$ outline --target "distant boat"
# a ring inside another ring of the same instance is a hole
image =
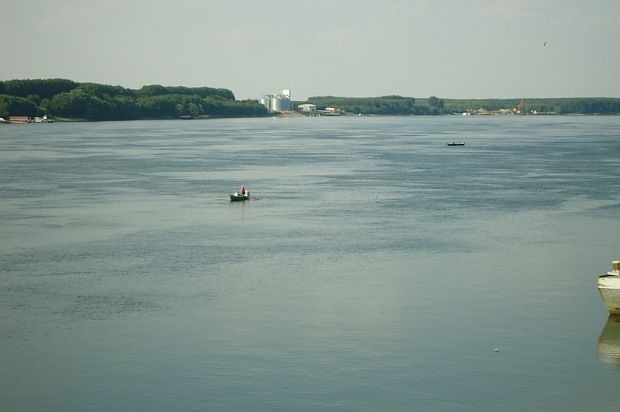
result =
[[[250,193],[243,184],[239,191],[232,194],[230,194],[230,200],[233,201],[242,201],[249,200],[250,198]]]
[[[450,142],[452,143],[447,143],[448,146],[465,146],[465,142]]]
[[[603,275],[599,276],[597,286],[605,305],[610,313],[611,314],[620,315],[620,261],[612,261],[612,270]]]
[[[237,192],[230,194],[230,200],[233,201],[242,201],[249,200],[250,198],[250,193],[248,192],[244,193],[246,194],[241,194]]]

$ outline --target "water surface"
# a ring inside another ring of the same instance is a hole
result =
[[[617,240],[620,227],[620,123],[617,117],[364,117],[125,122],[0,126],[0,409],[8,411],[328,410],[357,411],[395,410],[464,411],[571,410],[616,411],[620,378],[618,334],[596,291],[596,276],[609,268],[610,260],[620,258]],[[246,184],[255,200],[230,203],[227,194]],[[466,141],[465,147],[447,147],[450,141]]]

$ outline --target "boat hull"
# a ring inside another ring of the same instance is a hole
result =
[[[620,315],[620,276],[612,275],[603,275],[598,278],[598,289],[605,305],[610,313],[616,315]]]
[[[242,201],[249,200],[250,198],[249,193],[244,195],[236,194],[230,194],[230,200],[233,201]]]

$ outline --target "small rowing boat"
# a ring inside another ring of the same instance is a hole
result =
[[[233,201],[243,201],[248,200],[250,199],[250,195],[249,192],[244,193],[246,194],[241,194],[237,192],[230,194],[230,200]]]
[[[233,201],[242,201],[249,200],[250,198],[250,192],[246,189],[244,185],[243,184],[240,188],[239,192],[236,192],[232,194],[230,194],[230,200]]]

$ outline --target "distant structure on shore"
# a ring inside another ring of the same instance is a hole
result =
[[[289,111],[293,110],[293,104],[291,98],[291,93],[290,89],[284,89],[281,94],[269,94],[265,95],[260,99],[260,103],[266,107],[268,111],[272,112],[276,112]]]

